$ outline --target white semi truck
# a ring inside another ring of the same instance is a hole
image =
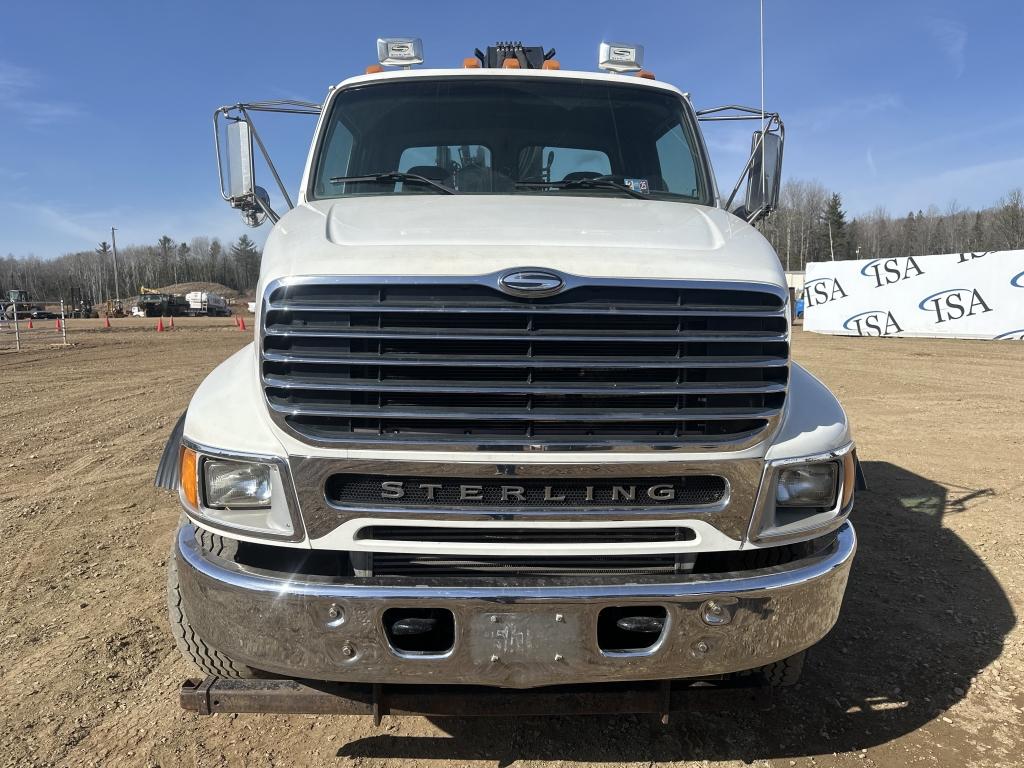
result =
[[[425,69],[418,39],[378,40],[380,64],[329,89],[323,105],[270,101],[222,108],[214,114],[223,196],[252,223],[273,222],[263,253],[254,340],[215,369],[198,389],[164,452],[157,483],[177,490],[184,513],[175,541],[168,586],[171,626],[183,654],[208,677],[181,690],[185,707],[210,711],[488,712],[495,688],[522,689],[527,712],[572,711],[566,700],[542,697],[583,684],[619,683],[602,708],[669,711],[678,691],[743,681],[776,686],[796,682],[806,652],[837,620],[856,544],[849,516],[860,473],[846,416],[833,394],[790,357],[790,299],[778,257],[753,224],[772,210],[778,195],[783,135],[778,115],[736,106],[696,111],[689,95],[643,71],[639,45],[601,44],[599,72],[567,71],[543,48],[501,42],[452,69]],[[254,178],[254,146],[267,157],[251,116],[258,111],[312,113],[318,121],[295,205],[270,164],[290,210],[280,216]],[[728,198],[718,193],[700,123],[750,118],[758,122],[747,167]],[[495,711],[516,711],[505,693]]]

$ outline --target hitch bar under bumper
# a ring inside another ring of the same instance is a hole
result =
[[[203,680],[187,679],[179,690],[182,709],[202,715],[233,713],[349,715],[372,715],[377,726],[383,716],[492,717],[648,714],[660,715],[663,723],[667,724],[672,711],[748,711],[770,709],[774,698],[772,689],[754,685],[681,684],[668,681],[548,687],[510,693],[493,687],[396,685],[392,686],[344,683],[322,683],[284,679],[259,679],[243,680],[208,677]]]
[[[204,640],[237,661],[276,675],[313,680],[392,684],[457,684],[520,688],[587,683],[711,677],[755,668],[787,657],[817,643],[836,622],[857,543],[852,525],[846,522],[829,545],[817,554],[780,566],[724,574],[637,578],[630,583],[582,583],[570,586],[457,586],[450,580],[424,578],[405,586],[317,581],[288,574],[249,569],[205,553],[198,546],[191,524],[180,528],[177,545],[179,581],[189,621]],[[417,656],[392,649],[383,626],[383,612],[388,609],[437,608],[453,612],[454,644],[446,653]],[[596,620],[604,607],[658,606],[665,608],[665,626],[655,645],[638,652],[610,652],[599,647]],[[728,620],[708,623],[704,610],[713,599]]]

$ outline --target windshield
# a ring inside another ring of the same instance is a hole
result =
[[[359,86],[344,90],[335,98],[316,160],[310,198],[333,198],[357,195],[438,194],[447,191],[423,182],[425,178],[463,194],[595,195],[627,197],[632,190],[655,199],[712,204],[710,186],[689,110],[676,93],[636,85],[550,78],[517,78],[493,76],[411,80]],[[422,179],[401,178],[401,174],[412,174]]]

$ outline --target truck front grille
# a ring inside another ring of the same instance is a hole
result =
[[[436,445],[448,448],[637,448],[650,450],[754,443],[778,417],[785,397],[788,372],[788,327],[783,294],[755,287],[695,287],[688,285],[595,281],[540,300],[506,296],[486,281],[467,278],[424,282],[302,282],[272,287],[265,298],[262,333],[262,376],[267,401],[276,418],[299,437],[314,443],[383,446]]]

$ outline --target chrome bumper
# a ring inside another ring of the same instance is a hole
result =
[[[457,683],[519,688],[576,683],[701,677],[751,669],[789,656],[818,642],[836,622],[856,546],[854,528],[848,523],[841,527],[833,544],[821,554],[782,566],[736,573],[684,577],[656,583],[562,586],[455,587],[440,581],[408,586],[379,586],[294,579],[286,574],[257,573],[200,551],[190,525],[179,530],[177,552],[180,584],[190,621],[204,639],[233,658],[272,673],[308,679],[382,683]],[[435,607],[451,610],[455,618],[455,646],[444,656],[405,656],[391,649],[383,629],[382,612],[394,608]],[[605,654],[596,643],[597,616],[604,607],[655,604],[667,608],[667,623],[654,648],[637,654]],[[711,627],[701,617],[702,603],[713,598],[731,618],[727,623]]]

